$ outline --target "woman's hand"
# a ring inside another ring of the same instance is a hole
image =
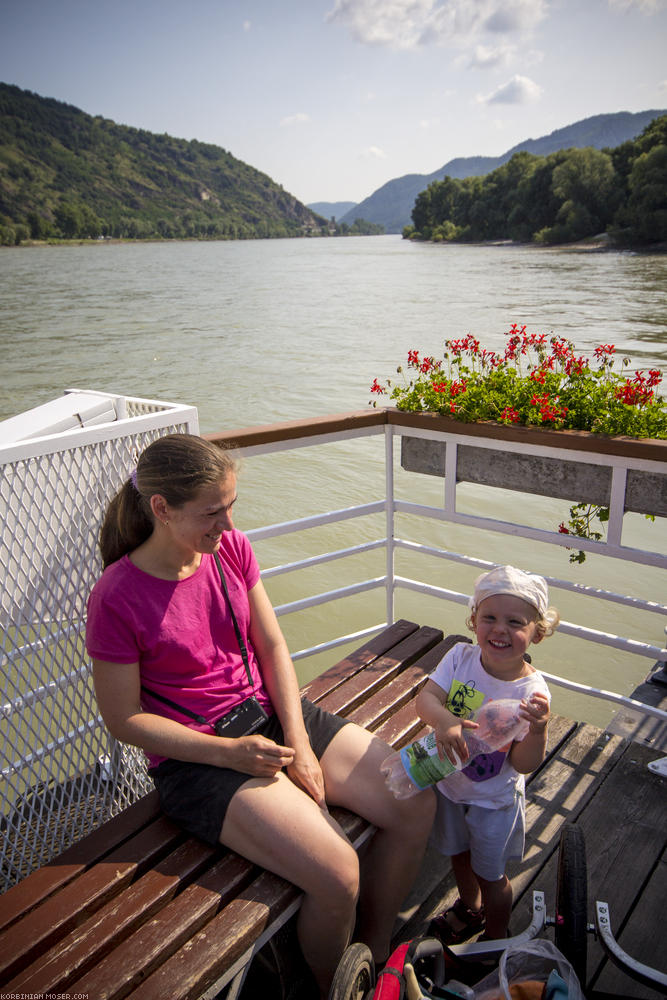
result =
[[[435,730],[438,753],[441,760],[446,755],[450,762],[455,766],[460,762],[465,763],[469,757],[469,749],[463,734],[463,729],[478,729],[478,724],[469,720],[461,719],[446,727],[439,727]]]
[[[250,774],[256,777],[272,777],[284,767],[289,767],[293,762],[295,753],[292,748],[280,745],[264,736],[260,735],[250,735],[237,738],[220,738],[220,747],[224,752],[223,758],[220,762],[220,766],[228,767],[241,772]]]
[[[287,768],[288,775],[294,784],[300,788],[313,799],[320,808],[326,809],[324,781],[320,763],[309,745],[296,753],[293,761]]]

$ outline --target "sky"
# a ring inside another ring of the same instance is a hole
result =
[[[667,108],[667,0],[0,0],[0,80],[126,125],[218,145],[269,176],[304,203],[363,200],[388,181],[409,173],[430,174],[457,156],[500,155],[517,144],[596,114]]]

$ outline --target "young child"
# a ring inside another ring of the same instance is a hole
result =
[[[462,731],[478,727],[466,717],[477,711],[485,701],[509,698],[521,702],[520,715],[530,724],[525,737],[494,753],[476,757],[461,770],[438,783],[438,810],[432,837],[435,847],[450,857],[460,896],[454,905],[435,918],[429,930],[447,944],[461,942],[485,930],[485,939],[500,939],[507,935],[512,903],[512,887],[505,873],[509,858],[522,858],[524,843],[524,775],[535,770],[544,759],[551,697],[545,681],[525,657],[529,646],[552,634],[560,619],[557,610],[548,607],[548,589],[544,578],[504,565],[484,574],[476,580],[467,624],[475,633],[478,644],[458,643],[443,657],[417,698],[418,715],[435,731],[439,754],[456,763],[455,755],[465,762],[470,755]]]

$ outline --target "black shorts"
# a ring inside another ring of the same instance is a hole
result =
[[[221,768],[211,765],[167,759],[149,771],[159,793],[161,809],[173,821],[188,832],[211,844],[218,844],[227,808],[234,794],[244,784],[254,776],[228,768]],[[314,754],[320,759],[334,736],[349,721],[322,710],[306,699],[301,700],[305,726]],[[283,745],[284,737],[281,725],[276,715],[272,715],[256,732]]]

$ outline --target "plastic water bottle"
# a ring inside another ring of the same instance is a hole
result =
[[[474,730],[462,730],[470,755],[464,763],[455,755],[457,763],[453,764],[446,756],[439,758],[435,733],[431,731],[419,740],[404,748],[389,755],[380,766],[387,786],[397,799],[407,798],[463,769],[478,755],[491,753],[524,736],[528,732],[529,722],[519,715],[520,701],[510,699],[500,699],[484,703],[474,719],[480,727]]]

